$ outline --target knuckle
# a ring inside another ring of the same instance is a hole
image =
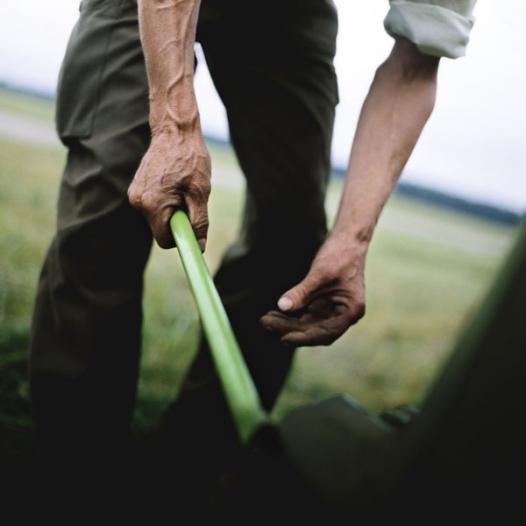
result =
[[[168,193],[151,190],[143,193],[141,197],[142,203],[142,207],[146,213],[153,215],[161,214],[171,207],[176,207],[180,206],[182,200],[180,194],[175,192]]]
[[[322,279],[325,274],[325,270],[323,267],[317,266],[313,266],[315,267],[312,267],[308,275],[312,280],[318,280]]]
[[[136,191],[135,187],[130,187],[127,192],[128,200],[131,205],[136,208],[140,208],[141,206],[141,198],[140,193]]]
[[[195,234],[196,232],[197,237],[202,237],[206,235],[208,230],[208,222],[201,222],[197,223],[194,223],[193,227]]]
[[[192,184],[192,175],[189,173],[180,173],[171,183],[172,188],[183,191],[190,191]]]
[[[169,223],[170,219],[173,215],[174,209],[166,205],[161,211],[156,211],[155,214],[159,223],[160,227],[164,229],[167,232],[169,232]]]
[[[331,278],[331,274],[329,273],[327,268],[318,266],[312,269],[309,273],[309,282],[314,286],[318,286],[329,281]]]
[[[207,181],[198,181],[192,180],[186,184],[187,192],[199,198],[207,198],[211,191],[211,184]]]
[[[208,228],[209,224],[208,212],[206,206],[198,205],[191,203],[189,213],[192,226],[195,231],[206,232]]]
[[[295,303],[301,301],[301,299],[305,297],[307,292],[307,291],[306,287],[304,283],[300,283],[286,294],[292,298],[294,302]]]
[[[152,213],[156,211],[158,202],[155,195],[150,192],[145,192],[141,197],[141,208],[145,210],[148,213]]]

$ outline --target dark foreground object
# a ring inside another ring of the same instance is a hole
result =
[[[475,516],[497,512],[501,517],[520,512],[524,487],[521,476],[526,470],[526,412],[524,408],[524,374],[526,363],[526,223],[523,224],[514,247],[476,316],[461,336],[449,360],[421,408],[401,408],[376,416],[370,415],[348,396],[337,397],[291,411],[276,427],[262,426],[247,448],[239,445],[229,415],[219,411],[225,400],[201,400],[215,408],[205,420],[195,410],[195,401],[175,404],[167,412],[157,435],[122,449],[122,456],[112,457],[105,466],[88,456],[83,465],[49,465],[44,477],[28,477],[27,490],[40,497],[44,509],[54,511],[75,502],[87,510],[117,508],[122,516],[132,516],[139,509],[202,521],[248,520],[256,523],[284,518],[322,521],[332,525],[358,517],[417,518],[440,515],[450,517],[461,512]],[[225,429],[225,417],[233,434],[229,436],[214,433],[215,429]]]
[[[399,408],[376,417],[369,414],[349,397],[338,397],[291,411],[276,428],[262,427],[248,448],[240,450],[236,460],[223,467],[222,475],[212,479],[207,491],[206,510],[210,518],[256,517],[261,520],[283,517],[340,521],[356,517],[418,517],[466,512],[472,515],[497,513],[501,516],[520,511],[524,486],[522,475],[526,470],[526,411],[524,405],[524,378],[526,365],[526,223],[523,223],[513,250],[503,265],[493,286],[478,312],[460,338],[447,364],[418,412],[411,408]],[[213,444],[213,435],[209,435],[209,445]]]
[[[480,309],[459,339],[449,360],[416,416],[407,411],[393,411],[378,418],[367,414],[349,398],[340,397],[293,411],[280,423],[279,432],[287,457],[322,499],[321,511],[349,517],[356,513],[389,515],[395,512],[405,516],[414,513],[421,517],[420,512],[447,513],[461,510],[472,513],[497,512],[501,514],[520,509],[524,487],[523,475],[526,471],[526,415],[525,400],[526,342],[526,222],[523,222],[515,244]]]

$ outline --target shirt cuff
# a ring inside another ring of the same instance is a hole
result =
[[[457,58],[465,55],[470,33],[476,18],[472,15],[464,15],[447,8],[433,4],[418,3],[413,1],[394,0],[390,2],[390,8],[383,22],[386,32],[394,38],[396,34],[402,36],[413,42],[422,53],[442,57]]]

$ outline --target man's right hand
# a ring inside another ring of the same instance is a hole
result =
[[[208,226],[207,204],[211,187],[210,183],[211,165],[209,155],[200,131],[182,134],[178,131],[163,130],[152,137],[150,146],[143,158],[128,190],[130,204],[143,213],[159,246],[163,248],[172,248],[175,244],[169,225],[170,218],[177,209],[182,208],[187,212],[195,234],[202,251],[205,249]]]
[[[170,248],[175,246],[169,223],[171,216],[179,207],[186,210],[202,251],[204,251],[208,227],[207,203],[210,191],[210,159],[202,137],[196,98],[193,85],[194,69],[194,45],[200,0],[138,0],[139,30],[148,80],[149,120],[152,137],[149,149],[144,156],[128,190],[128,197],[131,204],[143,213],[159,246],[163,248]]]

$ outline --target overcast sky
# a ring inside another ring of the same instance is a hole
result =
[[[456,59],[443,58],[440,63],[437,102],[434,111],[406,168],[405,179],[474,199],[505,206],[517,211],[526,211],[526,105],[524,101],[526,90],[526,37],[523,27],[526,16],[526,2],[522,0],[478,0],[474,13],[476,19],[466,56]],[[0,81],[53,91],[68,35],[78,15],[78,0],[0,0]],[[383,23],[388,7],[388,0],[335,0],[339,14],[339,31],[336,64],[341,102],[338,107],[333,146],[333,161],[341,166],[346,163],[359,111],[376,67],[383,61],[391,49],[393,40],[384,30]],[[196,81],[200,111],[205,131],[226,137],[226,125],[224,113],[201,59]]]

